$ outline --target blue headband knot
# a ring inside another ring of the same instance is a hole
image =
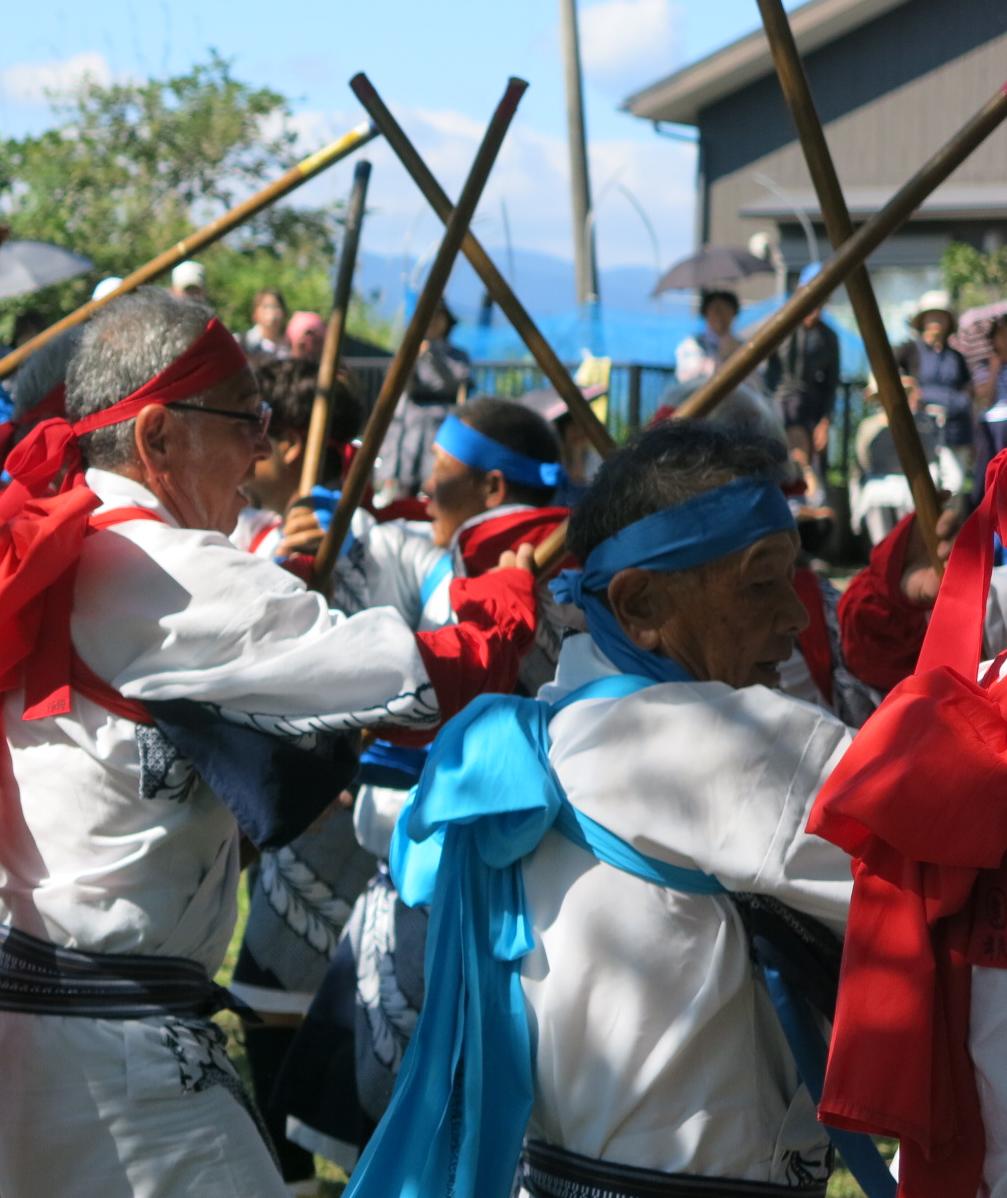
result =
[[[509,448],[468,425],[456,416],[450,414],[441,425],[434,443],[470,468],[481,471],[498,470],[511,482],[538,488],[556,489],[565,477],[559,462],[543,462]]]

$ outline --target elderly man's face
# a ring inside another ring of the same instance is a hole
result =
[[[748,548],[716,562],[679,575],[633,570],[621,571],[610,584],[609,600],[624,631],[640,646],[678,660],[698,681],[719,680],[737,688],[758,684],[774,687],[780,680],[779,668],[792,654],[797,634],[808,625],[808,616],[792,584],[798,541],[796,533],[782,532],[764,538]]]
[[[261,400],[254,376],[249,368],[207,392],[189,407],[146,408],[137,421],[138,448],[145,472],[144,481],[184,527],[219,531],[228,536],[235,526],[240,510],[249,503],[244,488],[252,479],[256,462],[270,454],[269,441],[255,422],[240,418],[258,413]],[[193,408],[214,408],[215,412],[197,410]]]

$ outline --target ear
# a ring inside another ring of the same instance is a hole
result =
[[[652,652],[658,650],[660,643],[660,633],[668,615],[667,598],[661,575],[639,568],[626,568],[615,575],[609,583],[607,594],[609,604],[622,630],[638,647]]]
[[[165,472],[176,447],[177,441],[171,415],[162,404],[151,404],[140,411],[136,418],[134,429],[134,443],[138,459],[145,473],[149,476],[157,477]]]
[[[283,437],[276,439],[282,461],[285,466],[291,466],[298,462],[302,459],[305,443],[305,436],[299,431],[286,431]]]
[[[485,509],[490,510],[502,506],[508,501],[508,488],[506,479],[500,470],[494,469],[484,473],[482,484],[485,502]]]

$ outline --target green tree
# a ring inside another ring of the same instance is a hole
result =
[[[963,309],[987,304],[1007,297],[1007,246],[985,253],[966,243],[952,242],[942,255],[941,268],[946,286],[959,306]]]
[[[51,97],[55,127],[39,135],[0,142],[0,208],[13,237],[50,241],[88,255],[96,266],[91,275],[0,305],[8,325],[18,311],[34,306],[53,320],[86,300],[97,278],[128,273],[286,170],[297,159],[287,100],[277,92],[236,81],[226,60],[212,51],[209,61],[170,79],[104,85],[86,78],[72,93]],[[309,208],[276,203],[198,256],[206,268],[209,292],[222,318],[237,330],[248,326],[253,293],[265,286],[279,286],[291,307],[327,312],[331,302],[330,276],[339,238],[341,203]],[[381,327],[358,302],[355,323],[381,333]]]

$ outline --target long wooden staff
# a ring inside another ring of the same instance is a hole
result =
[[[523,79],[511,78],[489,124],[470,171],[402,341],[386,375],[367,426],[363,442],[351,465],[344,483],[341,497],[315,559],[313,586],[324,591],[354,513],[362,498],[381,444],[386,434],[399,398],[407,384],[431,319],[440,300],[464,237],[518,104],[528,85]]]
[[[28,357],[63,331],[88,319],[104,305],[148,282],[227,234],[249,218],[376,137],[378,132],[372,123],[366,121],[322,149],[306,157],[266,187],[154,258],[124,278],[115,289],[99,299],[89,301],[7,355],[0,362],[0,379],[9,375]]]
[[[809,312],[822,305],[832,291],[892,232],[904,222],[915,208],[1007,117],[1007,87],[1006,83],[896,194],[885,206],[847,239],[811,282],[799,290],[768,320],[748,343],[729,358],[717,374],[677,409],[676,418],[700,417],[705,415],[733,390],[772,352]],[[547,573],[562,555],[564,542],[558,530],[536,548],[535,561],[538,572]]]
[[[848,275],[846,286],[877,383],[880,401],[888,417],[890,431],[901,465],[910,485],[922,533],[933,564],[940,573],[943,567],[937,555],[936,522],[941,511],[937,491],[899,373],[866,266],[860,264]],[[781,0],[757,0],[781,87],[797,128],[803,151],[817,193],[829,239],[836,250],[853,235],[853,226],[794,38]]]
[[[364,213],[366,196],[371,169],[371,163],[363,159],[356,164],[334,290],[333,308],[326,329],[309,426],[305,446],[300,486],[301,494],[307,494],[321,479],[334,411],[335,384],[340,360]]]
[[[480,243],[471,232],[466,232],[461,248],[491,296],[507,317],[557,392],[567,404],[571,417],[599,453],[606,457],[614,447],[614,441],[532,319]],[[453,213],[452,203],[365,74],[359,74],[350,82],[355,94],[439,218],[447,225]]]
[[[710,380],[679,407],[675,416],[694,417],[706,415],[771,353],[811,310],[822,305],[827,298],[874,249],[903,223],[928,195],[936,189],[1007,116],[1007,87],[1006,83],[888,202],[883,208],[864,223],[825,263],[817,276],[797,292],[767,321],[747,344],[733,354]]]

